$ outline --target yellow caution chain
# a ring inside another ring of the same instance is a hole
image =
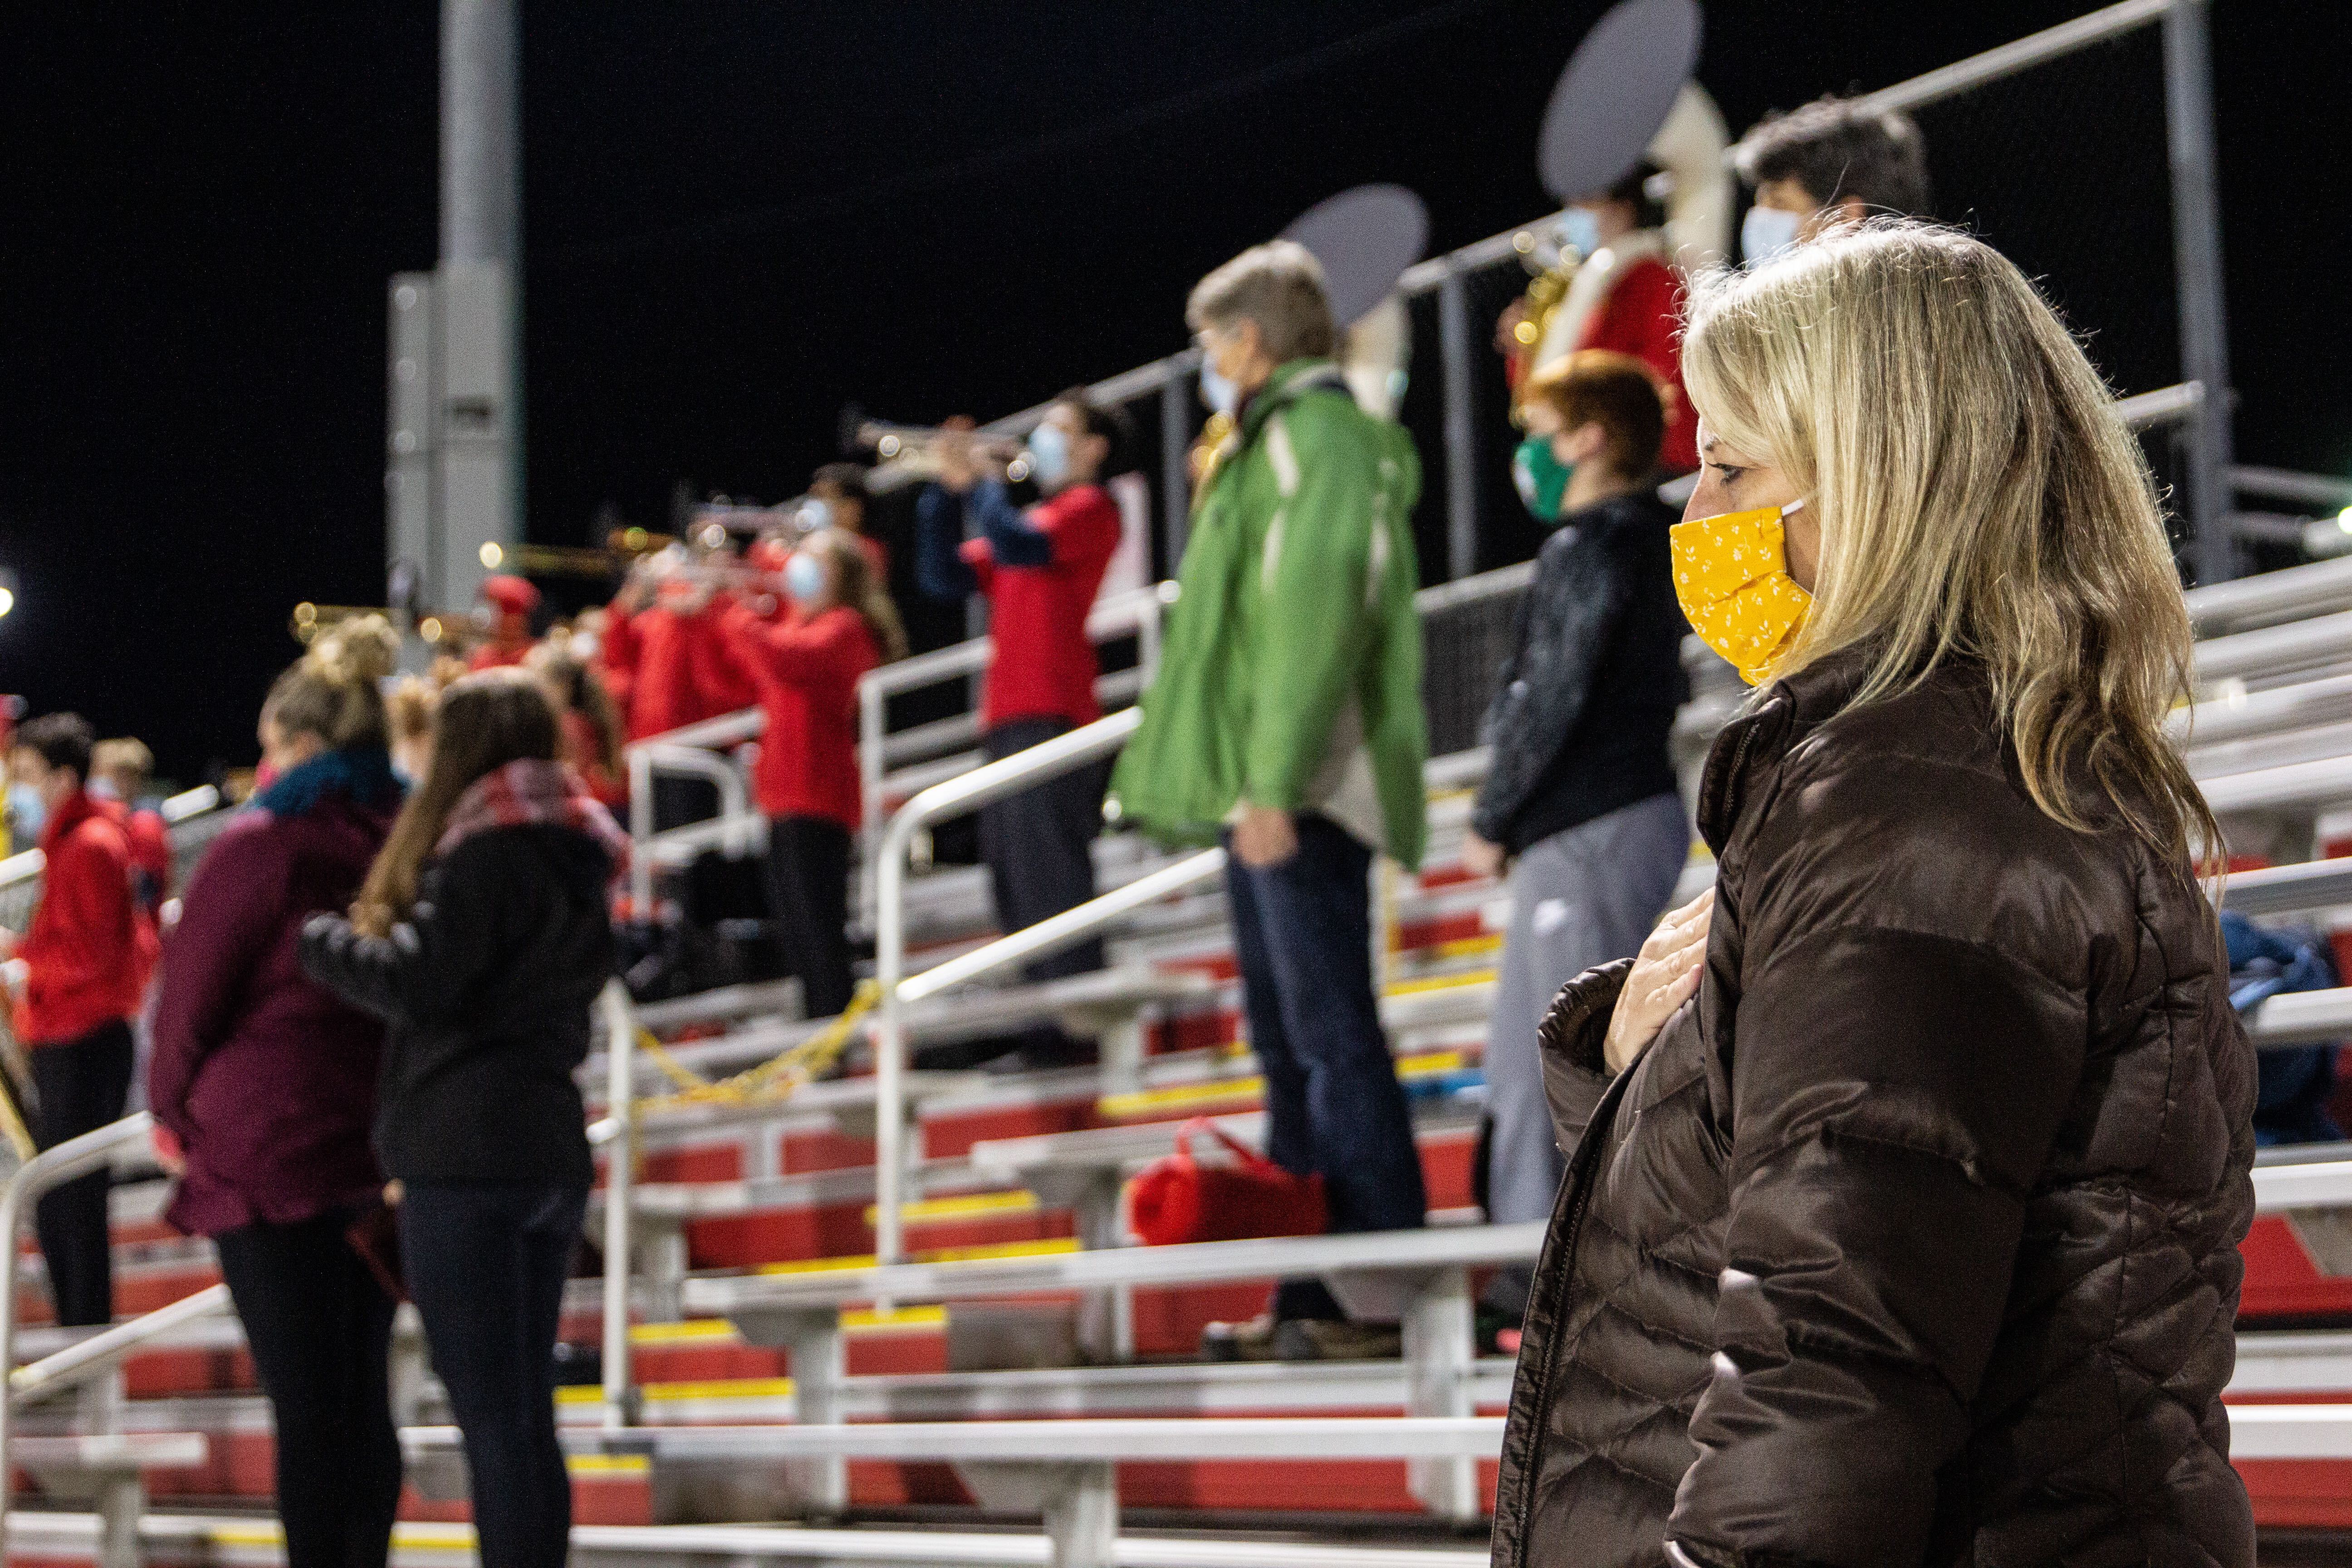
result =
[[[681,1062],[648,1031],[639,1031],[638,1047],[676,1087],[671,1093],[640,1099],[635,1108],[640,1113],[692,1105],[752,1105],[783,1100],[809,1083],[818,1081],[837,1063],[856,1033],[863,1016],[879,1004],[879,984],[870,979],[859,983],[848,1005],[819,1033],[789,1047],[761,1064],[723,1079],[707,1079]]]

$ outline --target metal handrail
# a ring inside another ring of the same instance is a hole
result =
[[[635,1117],[633,1074],[637,1033],[635,1004],[622,981],[608,980],[597,1003],[605,1018],[607,1044],[607,1116],[599,1121],[607,1152],[604,1247],[604,1281],[602,1323],[603,1425],[616,1429],[631,1425],[636,1415],[630,1361],[629,1317]]]
[[[1142,721],[1141,709],[1130,708],[919,793],[887,822],[876,862],[877,979],[881,994],[873,1037],[877,1076],[877,1250],[883,1261],[899,1261],[904,1254],[900,1204],[905,1158],[904,1025],[901,1014],[906,972],[905,882],[914,835],[933,822],[963,814],[1042,781],[1118,752]]]
[[[0,1257],[16,1259],[25,1210],[57,1185],[109,1166],[116,1151],[125,1145],[150,1142],[156,1124],[151,1112],[141,1112],[62,1142],[32,1157],[0,1187]],[[13,1400],[0,1399],[0,1554],[5,1552],[5,1527],[11,1501],[7,1447],[13,1429]],[[12,1280],[0,1293],[0,1367],[13,1364],[17,1308],[16,1293]]]
[[[168,826],[176,826],[220,807],[224,800],[219,791],[212,785],[205,785],[164,799],[159,809]],[[18,852],[0,860],[0,888],[6,888],[40,877],[45,866],[44,853],[37,847]]]
[[[140,1347],[186,1324],[235,1310],[228,1285],[215,1283],[163,1307],[78,1342],[37,1361],[13,1369],[8,1374],[7,1390],[11,1402],[24,1404],[110,1369]]]

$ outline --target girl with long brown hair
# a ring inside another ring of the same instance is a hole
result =
[[[481,1557],[488,1568],[554,1568],[566,1559],[571,1493],[553,1422],[552,1352],[562,1292],[593,1175],[581,1096],[572,1076],[588,1051],[590,1005],[614,966],[608,889],[626,862],[626,838],[559,758],[558,716],[541,681],[520,668],[465,676],[440,695],[430,761],[346,917],[319,916],[302,933],[301,962],[313,977],[391,1026],[375,1139],[386,1172],[401,1187],[400,1229],[405,1274],[465,1440]]]

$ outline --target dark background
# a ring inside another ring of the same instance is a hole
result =
[[[893,419],[1004,412],[1181,346],[1181,296],[1200,273],[1346,184],[1396,179],[1423,194],[1442,250],[1548,211],[1533,155],[1545,94],[1599,0],[1186,0],[1186,4],[846,5],[542,0],[523,16],[529,534],[542,542],[586,542],[600,508],[658,526],[677,484],[780,499],[831,455],[835,416],[852,398]],[[382,597],[385,285],[392,271],[430,267],[436,253],[437,15],[434,5],[159,4],[16,7],[0,16],[0,562],[20,576],[19,608],[0,625],[0,688],[150,739],[167,771],[194,778],[214,759],[250,757],[250,718],[270,675],[299,651],[285,629],[294,602],[375,603]],[[2352,469],[2352,342],[2338,274],[2345,225],[2339,101],[2352,7],[2303,3],[2220,5],[2214,44],[2240,460],[2342,473]],[[2177,380],[2159,59],[2154,30],[1923,116],[1945,218],[1971,223],[2047,281],[2122,392]],[[2089,1],[1901,7],[1873,0],[1776,5],[1714,3],[1700,74],[1737,133],[1767,109],[1894,82],[2089,9]],[[1444,571],[1433,315],[1425,304],[1410,418],[1431,463],[1422,511],[1423,575]],[[1508,504],[1499,458],[1486,466],[1485,565],[1526,553],[1535,537]],[[1487,432],[1503,449],[1499,372],[1482,350]],[[1481,285],[1479,331],[1518,280],[1499,273]]]

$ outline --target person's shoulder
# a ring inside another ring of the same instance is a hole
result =
[[[2077,983],[2090,934],[2130,920],[2148,857],[2139,841],[2121,822],[2095,822],[2088,831],[2057,821],[2033,797],[2008,755],[1985,684],[1972,671],[1952,670],[1822,718],[1791,747],[1748,846],[1751,867],[1772,866],[1775,884],[1798,889],[1810,924],[1868,924],[2000,948]]]

